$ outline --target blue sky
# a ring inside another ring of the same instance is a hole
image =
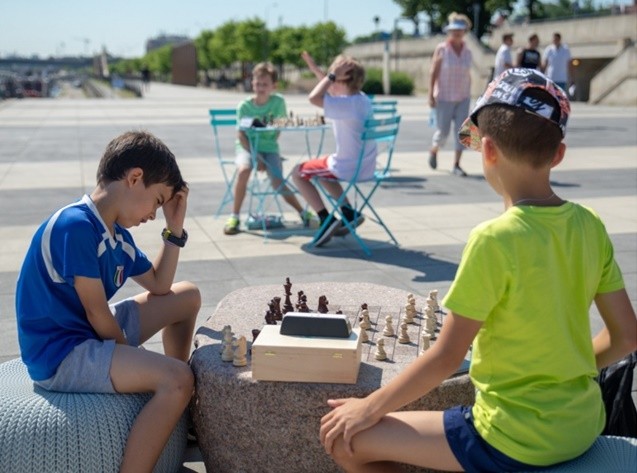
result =
[[[15,53],[22,55],[37,54],[44,57],[51,55],[72,55],[96,52],[105,46],[110,53],[120,56],[131,57],[144,55],[146,40],[161,33],[187,35],[194,38],[202,29],[214,29],[228,20],[242,20],[256,16],[266,20],[269,28],[274,29],[280,24],[293,26],[310,25],[327,20],[333,21],[346,30],[349,39],[371,33],[376,29],[372,18],[380,16],[379,29],[387,31],[392,30],[395,19],[400,16],[400,8],[391,0],[151,0],[0,0],[0,57]],[[614,3],[610,0],[601,0],[596,3]],[[402,28],[411,29],[410,25],[401,23]],[[631,1],[614,1],[620,5]]]
[[[32,55],[81,54],[100,50],[103,44],[111,54],[128,57],[144,55],[145,40],[161,33],[187,35],[195,38],[202,29],[214,29],[228,20],[242,20],[256,16],[266,20],[269,28],[274,29],[280,24],[293,26],[312,25],[327,19],[335,22],[347,31],[349,39],[373,32],[375,28],[373,19],[377,14],[380,18],[379,29],[391,30],[395,17],[400,16],[400,8],[391,0],[170,0],[0,0],[0,55],[5,56],[9,54]]]

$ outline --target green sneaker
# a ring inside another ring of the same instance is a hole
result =
[[[304,210],[299,214],[302,221],[303,227],[307,228],[311,226],[312,221],[317,220],[317,219],[316,215],[312,212],[308,210]]]
[[[224,234],[229,235],[233,235],[239,233],[239,228],[240,222],[239,218],[233,215],[228,218],[224,227]]]

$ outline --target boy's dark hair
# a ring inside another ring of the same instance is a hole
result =
[[[276,69],[271,63],[267,62],[262,62],[255,65],[252,71],[252,77],[254,78],[264,76],[269,76],[274,84],[278,81],[278,74]]]
[[[563,138],[561,130],[555,123],[519,107],[501,104],[494,104],[485,107],[479,111],[476,118],[480,136],[489,136],[496,144],[507,158],[513,161],[523,161],[535,168],[539,168],[550,163],[554,157]],[[554,100],[548,93],[538,89],[530,89],[526,92],[527,96],[543,100]]]
[[[140,167],[143,171],[143,182],[146,187],[159,183],[165,184],[173,189],[173,195],[187,185],[182,177],[174,155],[163,142],[153,135],[144,131],[129,131],[115,138],[108,144],[100,161],[97,172],[97,183],[108,183],[122,179],[128,170]]]

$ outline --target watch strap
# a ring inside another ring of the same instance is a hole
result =
[[[175,245],[182,248],[184,247],[188,239],[188,234],[184,228],[182,231],[182,236],[178,237],[168,229],[164,228],[161,234],[162,238],[167,242]]]
[[[329,80],[329,81],[334,82],[336,81],[336,75],[332,72],[330,72],[327,76]]]

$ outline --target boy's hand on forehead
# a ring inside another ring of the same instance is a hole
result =
[[[166,220],[166,228],[167,228],[176,233],[180,233],[183,228],[183,225],[185,218],[187,206],[187,199],[189,191],[188,187],[184,186],[181,190],[177,192],[161,206]]]

